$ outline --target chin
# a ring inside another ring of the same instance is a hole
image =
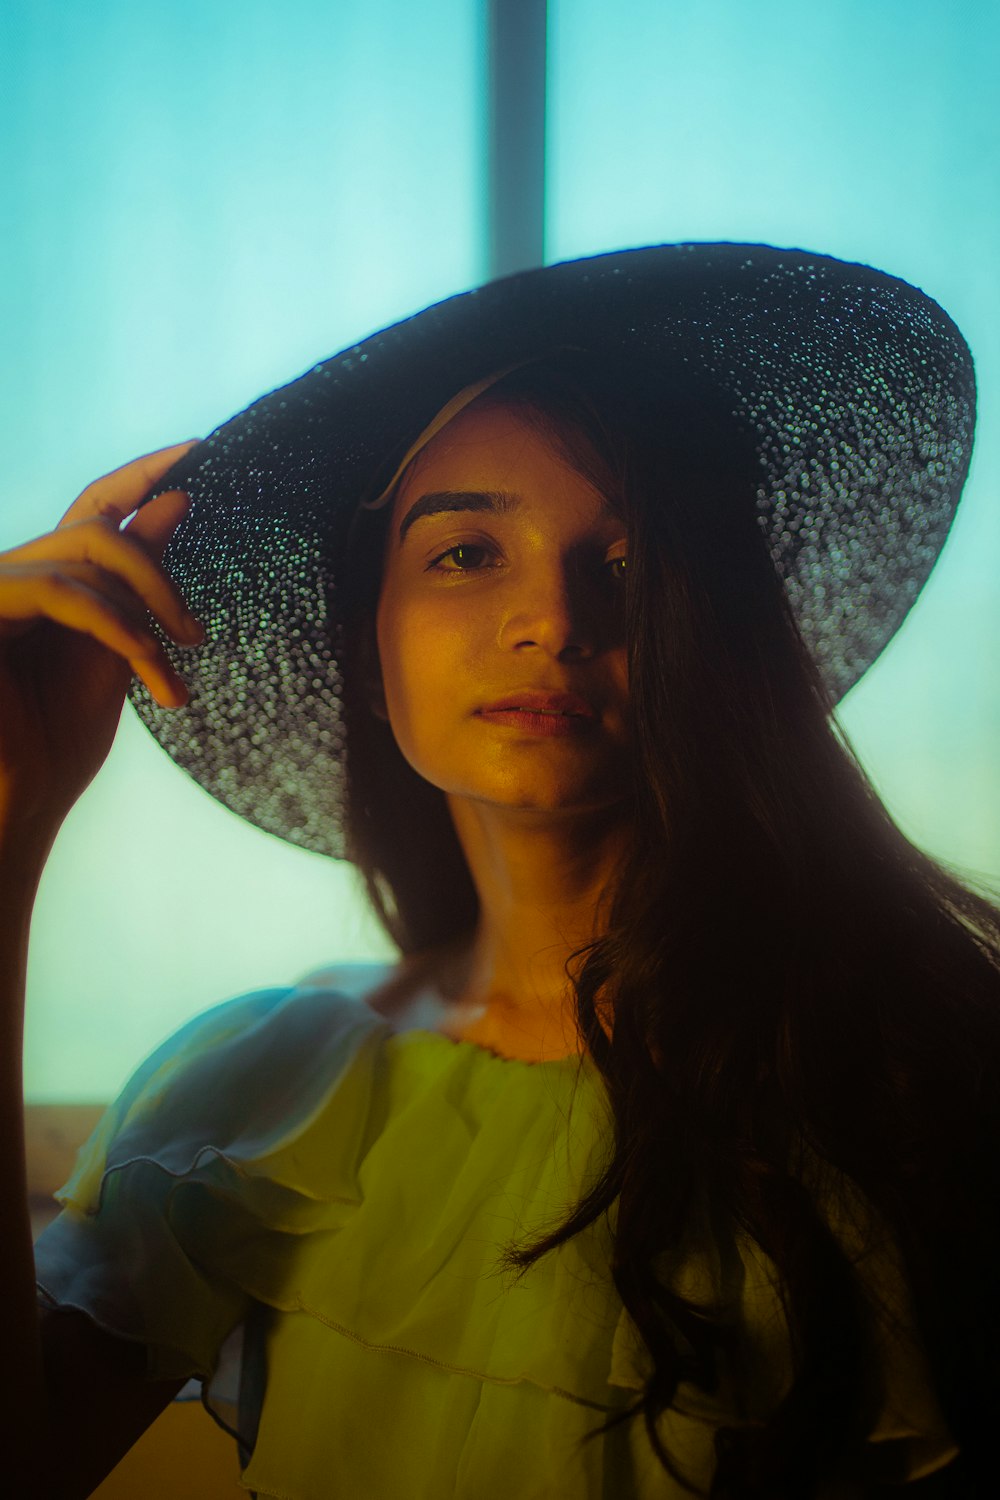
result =
[[[543,764],[495,767],[471,755],[458,766],[448,767],[443,758],[405,756],[417,774],[439,790],[451,801],[470,804],[482,804],[526,813],[549,814],[585,814],[627,804],[630,796],[629,766],[621,764],[597,766],[579,766],[575,775],[572,766],[555,767]],[[473,766],[478,773],[469,778]]]
[[[526,813],[558,815],[588,814],[625,806],[628,797],[619,784],[613,787],[589,785],[550,787],[531,787],[522,782],[518,785],[463,787],[449,791],[448,797],[474,803],[480,803]]]

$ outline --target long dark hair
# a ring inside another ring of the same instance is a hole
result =
[[[620,503],[628,523],[627,635],[634,740],[633,841],[610,899],[607,931],[569,960],[580,1035],[606,1083],[614,1117],[614,1149],[605,1171],[567,1219],[531,1245],[508,1247],[502,1263],[520,1273],[618,1204],[611,1276],[648,1350],[651,1373],[640,1400],[591,1435],[641,1413],[659,1462],[695,1494],[655,1426],[685,1380],[710,1393],[742,1369],[738,1299],[723,1287],[707,1302],[684,1297],[670,1284],[683,1248],[705,1234],[730,1258],[742,1238],[757,1245],[778,1272],[794,1378],[763,1422],[719,1429],[712,1499],[804,1500],[823,1482],[854,1472],[883,1402],[877,1329],[895,1320],[894,1303],[860,1275],[857,1263],[888,1243],[906,1286],[934,1392],[961,1453],[955,1470],[969,1486],[991,1461],[1000,1369],[1000,908],[913,845],[892,821],[832,717],[833,704],[803,641],[755,517],[762,472],[751,440],[709,390],[564,353],[509,375],[479,400],[515,404],[585,476]],[[404,954],[421,953],[473,931],[479,902],[443,796],[407,766],[387,726],[370,715],[346,650],[350,848],[383,925]],[[353,630],[373,619],[385,513],[370,513],[355,536]]]

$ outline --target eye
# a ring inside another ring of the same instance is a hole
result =
[[[606,563],[606,567],[611,571],[612,577],[616,583],[623,583],[627,575],[627,558],[624,556],[611,559]]]
[[[467,544],[456,544],[435,558],[430,564],[430,568],[445,573],[481,571],[473,562],[466,565],[459,561],[460,557],[467,562],[470,556],[474,557],[476,553],[484,556],[493,554],[491,549],[481,543]],[[445,558],[456,558],[456,567],[443,566]]]

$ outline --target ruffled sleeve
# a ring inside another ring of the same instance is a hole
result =
[[[296,1144],[334,1091],[338,1093],[337,1149],[325,1166],[324,1232],[336,1230],[338,1204],[348,1213],[359,1197],[354,1168],[367,1119],[366,1049],[370,1059],[382,1025],[373,1013],[352,1000],[308,990],[270,989],[238,997],[197,1016],[168,1039],[138,1068],[78,1154],[73,1173],[55,1195],[63,1210],[35,1241],[38,1298],[47,1305],[80,1309],[107,1331],[146,1346],[148,1379],[215,1379],[218,1406],[205,1402],[228,1427],[221,1409],[237,1401],[244,1325],[254,1314],[254,1292],[272,1288],[287,1262],[290,1238],[309,1231],[318,1206],[308,1190],[296,1185],[309,1178],[312,1164],[296,1162]],[[342,1091],[336,1085],[346,1073],[353,1079]]]

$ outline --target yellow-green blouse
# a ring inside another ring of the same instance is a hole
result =
[[[395,1031],[358,997],[385,972],[366,965],[355,987],[271,989],[230,1000],[189,1021],[142,1064],[97,1126],[57,1198],[64,1208],[35,1244],[40,1299],[82,1309],[106,1330],[147,1345],[149,1378],[197,1378],[205,1404],[237,1440],[246,1489],[283,1500],[621,1500],[687,1496],[660,1468],[640,1417],[581,1447],[583,1436],[636,1398],[650,1365],[607,1271],[613,1225],[602,1220],[536,1264],[517,1285],[495,1265],[503,1247],[559,1220],[600,1173],[611,1121],[604,1084],[589,1056],[528,1064],[425,1030]],[[739,1276],[748,1337],[756,1362],[754,1410],[734,1415],[726,1389],[710,1398],[691,1385],[662,1420],[663,1437],[694,1480],[708,1489],[718,1424],[760,1420],[789,1381],[787,1334],[769,1264],[752,1244],[741,1244]],[[909,1339],[885,1337],[889,1401],[868,1450],[876,1473],[916,1478],[942,1466],[956,1451],[927,1385],[921,1352]],[[720,1267],[710,1247],[686,1261],[679,1289],[703,1292]]]

